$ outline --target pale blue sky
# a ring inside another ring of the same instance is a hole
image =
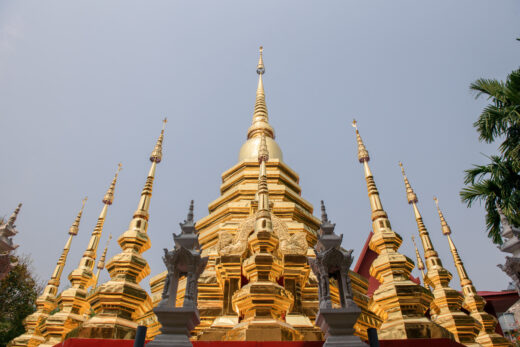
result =
[[[411,207],[407,205],[398,160],[402,160],[420,201],[419,206],[434,243],[445,264],[454,273],[453,287],[460,288],[446,240],[442,236],[432,197],[438,195],[462,257],[479,290],[505,290],[509,279],[495,266],[505,258],[486,237],[482,207],[466,208],[457,195],[463,184],[463,170],[486,160],[481,153],[494,154],[497,146],[480,144],[472,125],[485,103],[469,93],[468,85],[478,77],[503,78],[519,65],[520,3],[514,0],[364,1],[12,1],[0,0],[0,135],[1,188],[0,215],[9,215],[19,201],[25,203],[18,220],[20,252],[31,254],[39,276],[47,281],[64,244],[68,230],[86,194],[89,198],[79,234],[74,240],[63,280],[78,263],[102,206],[101,199],[120,160],[124,166],[108,215],[100,251],[110,232],[117,238],[126,229],[136,207],[149,165],[148,157],[158,135],[164,115],[169,117],[162,162],[158,167],[150,213],[149,233],[153,247],[144,254],[154,274],[163,271],[162,248],[172,246],[171,232],[178,232],[190,199],[196,202],[196,219],[206,215],[208,204],[219,196],[220,174],[235,164],[251,120],[257,80],[256,67],[258,46],[263,44],[266,69],[264,81],[269,114],[286,162],[301,176],[302,195],[316,207],[322,198],[326,201],[330,218],[337,223],[337,232],[344,233],[344,245],[359,254],[370,229],[370,212],[361,165],[357,162],[355,141],[350,123],[355,116],[372,158],[371,165],[394,230],[405,239],[400,251],[414,258],[410,235],[418,235]],[[109,257],[120,251],[115,241],[109,247]],[[148,277],[142,284],[148,289]]]

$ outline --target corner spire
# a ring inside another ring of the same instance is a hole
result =
[[[477,290],[468,275],[462,260],[454,243],[451,237],[451,229],[448,225],[439,207],[438,199],[434,197],[435,202],[441,223],[442,232],[447,237],[450,249],[459,277],[461,287],[464,298],[463,306],[470,314],[470,315],[480,323],[480,332],[476,338],[475,341],[483,346],[510,346],[509,342],[502,336],[495,332],[496,323],[496,319],[484,310],[486,303],[485,299],[478,295]]]
[[[12,226],[14,226],[14,224],[20,211],[22,204],[23,203],[19,203],[18,205],[11,216],[10,217],[8,221],[8,224]]]
[[[432,243],[428,232],[425,226],[423,221],[422,216],[417,206],[418,200],[417,196],[413,190],[409,182],[405,172],[403,164],[399,162],[405,185],[408,204],[413,206],[414,213],[418,229],[421,240],[423,246],[425,259],[427,268],[430,269],[430,267],[437,265],[442,267],[442,262],[434,248]]]
[[[77,215],[75,220],[69,229],[69,234],[74,236],[78,234],[80,221],[81,219],[85,204],[88,199],[88,197],[85,197],[82,201],[82,206],[80,210]]]
[[[357,127],[357,122],[354,118],[352,124],[352,125],[355,129],[356,134],[356,138],[358,145],[358,159],[360,163],[367,162],[370,160],[369,154],[363,142]]]
[[[154,149],[151,154],[150,156],[150,160],[151,162],[160,163],[162,159],[162,145],[164,137],[164,133],[167,121],[167,118],[163,118],[163,127]]]
[[[404,169],[402,162],[398,162],[399,166],[400,166],[404,181],[406,190],[407,198],[408,203],[411,204],[419,202],[417,196],[414,192],[409,182]]]
[[[417,267],[421,272],[424,286],[425,285],[426,285],[424,280],[425,278],[425,271],[424,273],[425,267],[418,249],[414,236],[412,234],[411,238],[414,245],[416,256],[417,263]]]
[[[369,200],[372,213],[371,217],[373,234],[369,242],[369,248],[378,254],[370,269],[370,275],[377,279],[382,284],[372,297],[372,307],[377,308],[378,315],[383,322],[381,326],[381,339],[392,339],[399,338],[403,339],[415,337],[418,328],[430,331],[432,335],[447,337],[452,335],[444,328],[423,317],[428,305],[432,300],[432,294],[425,288],[411,281],[410,276],[411,271],[414,267],[413,261],[397,251],[402,243],[402,237],[393,231],[388,217],[382,206],[378,190],[373,176],[368,164],[370,158],[357,128],[357,123],[354,119],[352,125],[356,130],[356,136],[358,147],[358,159],[363,166]],[[388,292],[399,293],[390,297],[384,293]],[[394,333],[399,326],[399,334]]]
[[[95,281],[92,287],[92,290],[95,290],[99,281],[100,271],[104,269],[107,252],[109,244],[112,238],[112,234],[109,234],[109,237],[107,241],[103,252],[102,255],[99,260],[97,266],[97,271],[95,277]]]
[[[446,221],[444,216],[439,206],[438,200],[435,196],[433,199],[436,205],[441,224],[441,226],[443,234],[447,236],[451,234],[451,229]]]
[[[263,47],[261,46],[259,50],[259,59],[257,67],[258,81],[258,85],[256,94],[256,98],[253,117],[253,121],[251,126],[248,130],[247,139],[263,134],[270,137],[274,139],[275,137],[273,128],[270,125],[268,119],[268,113],[266,103],[262,77],[265,72],[265,69],[263,61]]]
[[[443,266],[442,262],[433,246],[430,236],[425,226],[421,215],[417,206],[418,199],[409,182],[404,170],[402,163],[399,163],[405,184],[408,203],[413,206],[414,213],[419,234],[423,247],[427,271],[425,277],[425,284],[432,287],[432,292],[434,296],[434,300],[431,304],[431,311],[435,313],[433,317],[433,321],[449,330],[454,336],[456,341],[462,344],[471,345],[475,343],[475,339],[481,326],[479,322],[465,313],[461,311],[462,295],[457,291],[449,286],[450,282],[452,278],[452,274]]]
[[[103,203],[107,205],[111,205],[113,203],[115,187],[117,181],[118,175],[122,168],[122,164],[120,163],[119,162],[118,167],[118,168],[113,180],[112,181],[110,186],[102,201]]]
[[[69,237],[58,260],[55,268],[41,295],[36,300],[36,310],[24,320],[25,333],[12,340],[9,346],[30,346],[43,345],[44,339],[39,326],[45,324],[47,319],[53,310],[57,309],[57,296],[61,278],[71,246],[72,238],[77,235],[82,212],[87,199],[84,197],[81,209],[69,231]]]
[[[151,165],[143,187],[137,207],[126,231],[119,236],[118,241],[121,251],[110,259],[105,265],[110,277],[108,281],[98,286],[91,294],[88,299],[92,309],[98,317],[102,315],[103,319],[92,317],[83,324],[79,333],[79,337],[87,337],[98,336],[100,327],[109,334],[116,334],[129,328],[128,333],[133,333],[136,328],[130,328],[147,307],[150,299],[147,293],[139,284],[141,280],[150,274],[150,268],[146,260],[141,254],[151,247],[151,242],[147,233],[149,218],[149,212],[155,176],[156,167],[162,158],[162,144],[166,120],[164,120],[160,136],[150,157]],[[112,298],[116,296],[120,299],[123,304],[114,309]]]

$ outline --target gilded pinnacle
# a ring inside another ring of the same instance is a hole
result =
[[[17,207],[14,211],[12,215],[10,217],[8,221],[8,224],[12,226],[14,226],[14,224],[16,220],[22,205],[22,203],[19,203]]]
[[[356,137],[358,145],[358,159],[360,163],[367,162],[370,160],[369,154],[363,142],[357,127],[357,122],[354,118],[352,125],[355,129],[356,133]]]
[[[154,149],[151,154],[150,156],[150,160],[151,162],[160,163],[162,159],[162,143],[163,143],[165,127],[167,122],[167,118],[164,118],[163,123],[163,127]]]
[[[399,164],[400,168],[401,166],[401,171],[403,176],[406,189],[408,203],[410,204],[417,203],[418,201],[417,195],[414,192],[411,186],[405,173],[405,171],[402,163],[400,161]]]
[[[450,235],[451,233],[451,229],[447,223],[444,217],[442,212],[439,207],[438,199],[436,197],[432,198],[434,199],[437,209],[441,223],[441,225],[442,231],[444,235]]]
[[[415,240],[414,236],[413,235],[411,236],[415,249],[415,250],[417,261],[417,267],[423,274],[423,278],[424,276],[424,271],[425,267],[420,254],[417,246]]]
[[[102,201],[104,203],[108,205],[110,205],[113,203],[115,187],[117,181],[118,175],[122,167],[122,165],[120,162],[118,165],[118,168],[113,180],[109,188]]]
[[[269,159],[269,155],[267,147],[265,134],[262,134],[261,140],[258,153],[258,160],[260,164],[263,161],[267,162]]]
[[[270,137],[274,139],[274,130],[270,125],[268,121],[268,113],[265,98],[262,76],[265,71],[262,54],[264,48],[260,48],[260,53],[259,62],[257,67],[258,79],[258,85],[256,93],[256,98],[253,117],[253,121],[251,126],[248,130],[248,139],[263,134]]]
[[[103,252],[101,257],[97,265],[97,268],[100,270],[104,269],[106,257],[108,246],[112,238],[112,236],[113,235],[109,234],[109,237],[106,243],[106,245]]]
[[[265,73],[265,68],[263,62],[263,46],[260,46],[259,49],[259,59],[257,67],[257,74],[262,75]]]
[[[87,197],[85,197],[82,201],[82,206],[75,220],[69,229],[69,234],[72,235],[77,235],[79,230],[79,226],[83,211],[85,204],[87,200]]]

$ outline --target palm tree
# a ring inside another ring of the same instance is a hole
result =
[[[476,165],[466,171],[465,181],[466,187],[461,190],[460,195],[462,200],[469,207],[476,201],[485,202],[486,214],[486,223],[488,235],[494,243],[501,244],[502,240],[500,234],[500,220],[495,203],[499,204],[512,223],[520,226],[520,178],[519,174],[520,166],[520,68],[510,73],[505,82],[492,79],[479,79],[470,85],[470,89],[476,93],[476,98],[486,95],[491,104],[485,107],[474,126],[479,133],[479,139],[488,143],[503,140],[499,147],[501,155],[488,157],[490,163],[486,165]]]
[[[460,193],[462,200],[470,207],[474,201],[484,202],[486,211],[486,224],[488,232],[488,236],[497,244],[501,244],[502,240],[500,234],[500,217],[496,209],[496,202],[500,205],[506,215],[514,225],[520,225],[520,216],[518,213],[518,206],[520,206],[520,176],[512,160],[506,159],[499,156],[489,156],[491,163],[484,165],[476,165],[471,169],[466,170],[465,183],[467,185]]]
[[[506,82],[500,81],[493,79],[479,79],[470,85],[470,89],[476,93],[476,98],[483,96],[487,96],[488,100],[491,100],[491,104],[485,107],[479,118],[474,124],[478,131],[480,140],[490,143],[494,142],[498,138],[506,137],[499,148],[502,154],[506,157],[511,158],[517,162],[520,160],[520,69],[512,72],[507,78]]]

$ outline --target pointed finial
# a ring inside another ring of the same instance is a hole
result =
[[[14,224],[20,211],[22,204],[23,203],[19,203],[18,205],[11,216],[10,217],[8,221],[8,225],[14,226]]]
[[[85,204],[88,198],[86,196],[82,201],[82,206],[80,210],[77,215],[75,220],[69,229],[69,234],[74,236],[78,234],[80,221],[81,219]]]
[[[419,270],[423,271],[425,268],[425,266],[420,255],[414,236],[413,235],[411,236],[415,249],[415,250],[417,261],[417,266]],[[424,273],[423,274],[424,276]]]
[[[258,160],[260,164],[263,161],[267,162],[269,159],[269,153],[267,147],[265,134],[262,134],[258,154]]]
[[[441,223],[442,233],[445,235],[450,235],[451,233],[451,229],[447,223],[439,206],[438,200],[434,195],[434,199],[437,209],[438,213]]]
[[[323,200],[321,200],[321,220],[322,224],[328,222],[328,216],[326,212],[326,208]]]
[[[187,216],[187,220],[184,222],[193,222],[194,218],[194,200],[191,200],[188,213]]]
[[[265,66],[264,68],[262,53],[263,49],[261,47],[259,61],[257,66],[258,80],[258,84],[256,93],[256,97],[253,116],[253,120],[252,124],[248,130],[247,138],[250,139],[259,135],[264,134],[274,139],[275,137],[274,130],[269,123],[268,118],[268,112],[266,103],[265,98],[265,94],[263,85],[262,76],[265,72]]]
[[[259,59],[257,67],[257,74],[262,75],[265,73],[265,68],[263,62],[263,46],[260,46],[259,49]]]
[[[356,137],[358,145],[358,159],[360,163],[367,162],[370,160],[369,154],[363,142],[357,127],[357,122],[354,118],[352,124],[354,128],[356,133]]]
[[[418,201],[417,195],[414,192],[411,186],[405,173],[404,167],[402,163],[403,162],[399,162],[399,166],[400,166],[404,181],[406,189],[408,204],[417,203]]]
[[[101,257],[97,265],[97,268],[100,270],[104,269],[106,257],[107,252],[109,244],[112,238],[112,236],[113,235],[109,234],[109,237],[106,243],[106,245],[103,252]]]
[[[161,132],[154,149],[151,154],[150,156],[150,160],[151,162],[160,163],[162,159],[162,145],[164,137],[164,133],[167,121],[167,118],[164,118],[163,122],[163,126]]]
[[[104,203],[108,205],[110,205],[113,203],[115,187],[117,181],[118,175],[122,168],[122,164],[120,162],[118,165],[118,168],[115,175],[113,180],[109,188],[102,201]]]

